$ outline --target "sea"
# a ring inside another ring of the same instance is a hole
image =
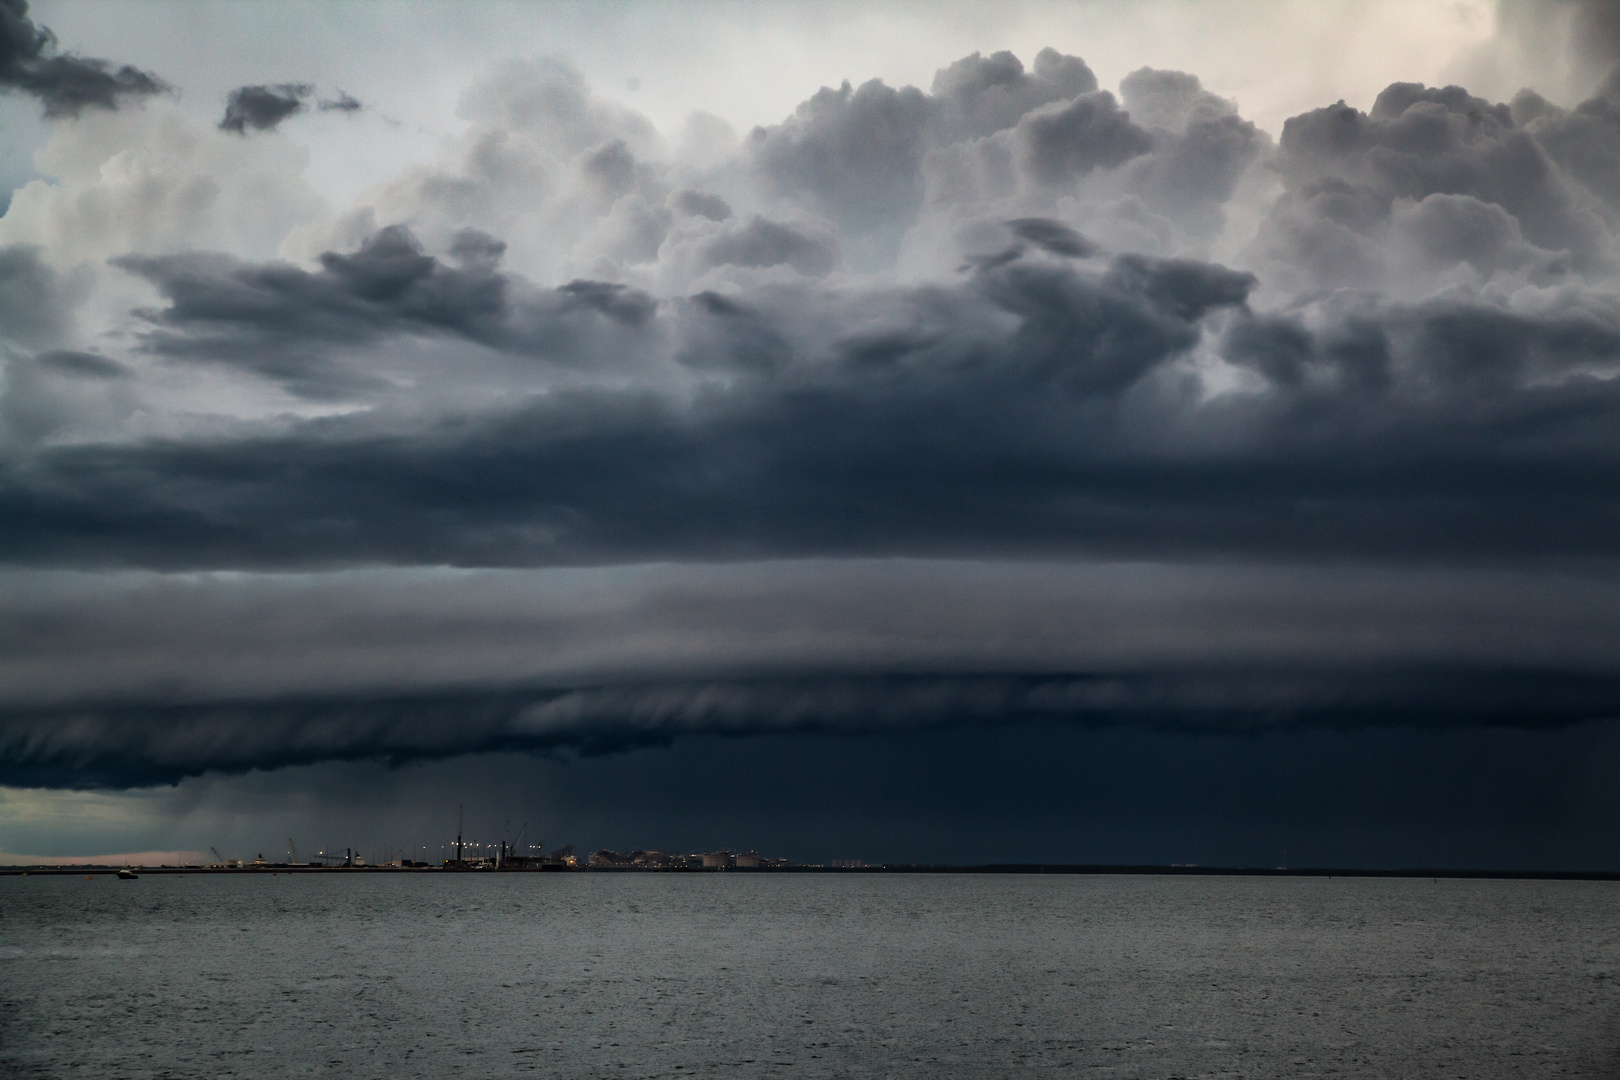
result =
[[[0,878],[0,1077],[121,1077],[694,1077],[1620,1077],[1620,884],[1607,882],[1366,878],[772,873],[252,874]]]

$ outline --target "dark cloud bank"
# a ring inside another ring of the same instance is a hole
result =
[[[643,390],[573,389],[403,433],[363,420],[315,421],[262,437],[47,449],[8,464],[0,486],[1,554],[15,562],[203,568],[409,563],[528,566],[650,560],[882,554],[1192,557],[1608,560],[1620,516],[1615,363],[1620,331],[1601,310],[1555,298],[1551,310],[1529,314],[1443,299],[1407,306],[1356,297],[1321,326],[1247,309],[1254,276],[1191,260],[1120,255],[1086,264],[1049,251],[1081,243],[1027,219],[1016,228],[1043,241],[984,260],[957,284],[852,295],[789,285],[737,300],[711,292],[661,304],[627,286],[583,281],[541,291],[475,262],[455,267],[422,253],[402,229],[382,232],[353,255],[326,255],[321,271],[241,265],[219,256],[128,258],[121,265],[154,281],[171,302],[153,315],[148,348],[162,356],[248,367],[312,395],[340,394],[357,375],[320,352],[411,333],[453,336],[560,365],[605,338],[630,351],[660,335],[676,338],[680,363],[714,379],[685,401]],[[1175,364],[1202,343],[1257,380],[1256,391],[1205,401]],[[819,329],[793,325],[806,307],[825,316]]]
[[[16,568],[308,574],[372,567],[546,568],[786,560],[1158,561],[1211,568],[1290,567],[1320,583],[1348,571],[1520,573],[1535,584],[1491,618],[1553,628],[1568,580],[1612,592],[1620,524],[1620,81],[1570,110],[1529,91],[1495,104],[1455,87],[1390,86],[1365,113],[1340,102],[1291,119],[1275,144],[1189,74],[1142,69],[1109,93],[1081,60],[1044,50],[1027,71],[1011,54],[969,57],[942,70],[929,92],[874,83],[821,90],[781,125],[752,131],[725,166],[681,176],[636,150],[637,126],[603,111],[566,72],[504,103],[503,123],[565,143],[578,205],[613,206],[623,271],[540,281],[505,268],[508,241],[463,217],[452,232],[433,225],[499,172],[422,180],[421,209],[305,266],[201,252],[122,256],[113,263],[154,290],[132,359],[154,370],[226,373],[336,411],[319,418],[218,425],[202,433],[96,440],[57,438],[42,395],[133,382],[129,366],[85,352],[39,350],[15,361],[43,374],[8,381],[9,448],[0,466],[0,557]],[[400,763],[502,749],[597,754],[687,737],[1126,725],[1194,736],[1389,726],[1542,731],[1620,715],[1620,677],[1596,624],[1577,649],[1358,653],[1357,642],[1398,636],[1407,616],[1391,593],[1307,658],[1269,647],[1229,656],[1218,643],[1242,621],[1242,589],[1198,626],[1205,651],[1096,653],[1055,669],[1031,654],[850,662],[727,665],[723,649],[630,663],[584,675],[455,670],[428,684],[176,690],[158,678],[0,702],[0,783],[116,787],[346,758]],[[240,88],[221,126],[264,131],[306,105],[308,86]],[[461,397],[402,392],[398,356],[428,356],[413,385],[455,384]],[[13,249],[0,268],[48,296],[52,273]],[[968,628],[990,625],[988,592],[957,613]],[[802,596],[756,625],[781,628],[809,606]],[[898,260],[929,258],[946,270],[889,273]],[[856,619],[880,640],[886,614],[873,604]],[[390,648],[382,619],[354,638]],[[446,643],[466,623],[440,612]]]
[[[6,717],[0,782],[21,786],[122,787],[169,783],[210,771],[239,772],[337,760],[378,760],[393,765],[476,752],[567,751],[590,756],[669,745],[679,736],[746,736],[924,731],[961,726],[990,726],[1005,730],[1059,724],[1147,726],[1183,734],[1256,732],[1293,724],[1321,727],[1484,725],[1548,729],[1612,713],[1620,701],[1620,676],[1558,671],[1472,670],[1445,671],[1327,671],[1047,675],[822,676],[796,679],[662,682],[520,692],[229,702],[206,704],[31,710]]]

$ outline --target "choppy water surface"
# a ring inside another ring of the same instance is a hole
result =
[[[793,1076],[1452,1077],[1620,1075],[1620,887],[1610,883],[1018,876],[534,875],[497,876],[289,876],[0,879],[0,1074],[23,1076],[482,1077],[529,1073],[570,1077]]]

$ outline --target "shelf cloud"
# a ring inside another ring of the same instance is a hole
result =
[[[62,175],[21,189],[0,221],[0,551],[15,630],[0,635],[0,784],[123,787],[333,760],[409,761],[491,751],[596,754],[690,737],[1070,724],[1234,733],[1282,727],[1571,725],[1620,713],[1611,637],[1620,505],[1620,76],[1567,104],[1529,88],[1496,102],[1457,85],[1389,84],[1367,108],[1327,100],[1268,133],[1192,72],[1140,66],[1106,88],[1084,59],[1053,49],[944,57],[928,89],[852,79],[811,92],[789,116],[741,133],[703,113],[677,137],[592,86],[561,56],[498,61],[466,90],[440,153],[335,206],[315,196],[285,150],[293,116],[387,134],[379,103],[294,82],[238,85],[217,124],[192,118],[144,71],[60,53],[19,0],[0,1],[0,86],[36,96],[56,126],[41,161]],[[1606,6],[1562,8],[1612,54]]]

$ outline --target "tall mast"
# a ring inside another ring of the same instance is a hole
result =
[[[464,803],[458,807],[458,833],[456,845],[456,861],[459,865],[462,860],[462,835],[464,819]]]

